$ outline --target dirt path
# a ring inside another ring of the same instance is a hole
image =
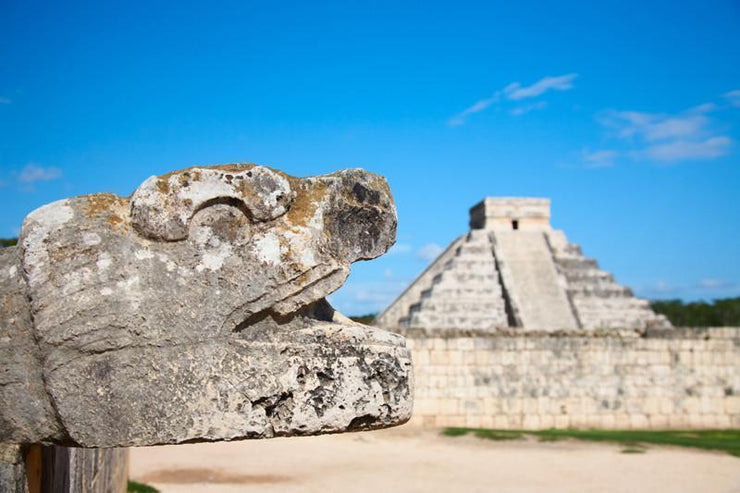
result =
[[[375,432],[330,436],[158,447],[131,449],[131,478],[155,486],[163,492],[301,491],[396,491],[419,492],[449,491],[546,492],[740,492],[740,459],[728,455],[678,448],[651,447],[645,454],[623,454],[620,446],[571,441],[550,443],[527,441],[496,442],[469,437],[445,437],[434,431],[417,432],[408,428]]]

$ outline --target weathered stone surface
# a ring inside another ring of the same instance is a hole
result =
[[[24,462],[21,446],[17,445],[0,443],[0,491],[10,493],[24,493],[28,491],[27,484],[26,468]]]
[[[342,285],[354,260],[375,258],[395,242],[396,211],[385,179],[358,169],[301,180],[255,164],[213,167],[193,168],[146,180],[129,199],[107,194],[77,197],[53,203],[32,212],[23,224],[19,246],[0,251],[0,331],[0,395],[5,403],[0,410],[0,441],[19,443],[46,441],[90,447],[106,447],[323,433],[388,426],[407,421],[411,411],[410,357],[403,337],[354,323],[335,313],[323,298]]]

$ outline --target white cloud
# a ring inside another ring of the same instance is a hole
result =
[[[511,101],[516,101],[540,96],[551,90],[563,91],[568,90],[573,88],[573,81],[578,75],[574,73],[553,77],[547,76],[529,86],[523,86],[518,82],[513,82],[509,84],[501,90],[494,93],[491,97],[479,100],[459,113],[450,118],[447,123],[450,126],[459,126],[465,123],[468,117],[479,112],[483,111],[495,103],[499,103],[502,98]],[[509,112],[513,115],[518,116],[533,110],[545,108],[546,102],[539,102],[534,104],[522,106],[515,108]]]
[[[692,160],[711,159],[725,155],[728,151],[732,143],[731,139],[725,136],[718,136],[699,141],[690,141],[678,140],[660,144],[652,145],[640,151],[636,151],[635,155],[638,157],[644,157],[651,160],[666,162],[674,162],[688,160]]]
[[[12,102],[9,98],[5,97],[0,97],[0,104],[9,104]]]
[[[683,290],[683,288],[663,280],[659,280],[651,285],[645,286],[638,290],[640,296],[650,298],[663,298],[667,296],[672,296],[676,295]]]
[[[403,254],[411,252],[413,248],[411,244],[405,243],[395,243],[391,248],[385,255],[394,255]]]
[[[737,283],[713,278],[704,278],[695,283],[678,285],[662,280],[656,282],[638,289],[639,296],[654,299],[663,299],[671,297],[676,297],[691,298],[705,296],[722,296],[733,295],[738,285]]]
[[[657,292],[668,293],[674,292],[680,289],[680,288],[665,281],[660,280],[655,283],[653,290]]]
[[[591,152],[587,150],[582,150],[582,158],[587,167],[596,168],[610,167],[614,166],[616,160],[619,155],[619,152],[612,150],[602,150]]]
[[[417,258],[426,262],[430,262],[437,258],[444,250],[443,247],[435,243],[428,243],[419,249],[415,254]]]
[[[28,163],[17,176],[18,181],[24,184],[31,184],[43,181],[51,181],[60,178],[62,174],[60,169],[52,167],[42,167],[34,163]]]
[[[728,92],[723,95],[729,102],[732,106],[739,107],[740,107],[740,89],[736,89],[738,90],[733,90]]]
[[[654,161],[660,163],[674,163],[687,160],[707,160],[721,157],[729,152],[733,143],[730,137],[717,133],[720,127],[711,113],[727,108],[711,102],[695,106],[676,114],[654,113],[635,111],[607,111],[597,116],[597,121],[610,131],[613,137],[623,141],[627,148],[619,154],[635,159]],[[600,162],[614,164],[614,155],[594,155],[584,152],[583,159],[585,165],[591,167]]]
[[[573,81],[577,76],[576,72],[555,77],[547,76],[529,86],[523,86],[518,82],[514,82],[506,86],[503,91],[507,99],[512,100],[517,100],[539,96],[550,90],[556,90],[561,91],[568,90],[573,88]]]
[[[696,106],[688,110],[689,112],[700,113],[709,113],[720,108],[714,103],[710,102],[708,103],[704,103]]]
[[[478,101],[453,117],[448,120],[448,125],[453,126],[458,126],[464,124],[468,116],[483,111],[492,104],[499,101],[501,93],[497,92],[489,98],[482,99]]]
[[[706,278],[699,281],[698,284],[699,287],[707,289],[722,289],[732,287],[735,285],[734,283],[722,280],[710,278]]]
[[[706,134],[709,120],[705,115],[693,111],[678,115],[655,114],[633,111],[612,111],[605,114],[600,120],[602,124],[616,130],[618,136],[623,138],[638,137],[650,142],[654,141],[678,138],[696,137]]]
[[[329,296],[329,302],[345,315],[364,315],[370,313],[377,313],[389,305],[408,285],[408,281],[402,280],[394,280],[355,282],[350,278],[346,284],[337,291]]]
[[[518,116],[522,115],[531,111],[542,109],[546,107],[547,103],[544,101],[538,101],[538,102],[527,105],[517,107],[511,110],[510,113],[511,115]]]

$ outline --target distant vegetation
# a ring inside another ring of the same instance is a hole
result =
[[[367,325],[369,325],[373,323],[377,314],[375,313],[371,313],[373,314],[369,314],[358,316],[350,316],[349,318],[354,321],[360,323]]]
[[[736,298],[717,299],[710,303],[701,301],[685,303],[680,300],[658,300],[650,302],[655,312],[666,316],[675,327],[707,327],[740,326],[740,297]]]
[[[669,431],[637,430],[597,430],[553,429],[535,431],[515,430],[500,430],[461,428],[445,428],[443,435],[454,437],[472,434],[480,438],[492,440],[515,440],[530,436],[536,437],[541,441],[545,442],[558,441],[564,439],[575,439],[589,441],[620,443],[624,448],[622,453],[644,453],[644,444],[680,446],[710,450],[723,451],[735,456],[740,456],[740,430],[692,430],[688,431],[674,430]]]
[[[0,247],[5,247],[12,246],[17,244],[17,238],[6,239],[0,238]]]
[[[686,303],[680,300],[655,300],[650,303],[655,312],[666,316],[675,327],[740,327],[740,297],[734,298],[719,299],[709,302],[700,301]],[[349,317],[354,321],[365,324],[373,324],[377,313],[363,315]]]

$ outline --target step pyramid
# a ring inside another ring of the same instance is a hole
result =
[[[611,274],[600,269],[596,261],[583,255],[579,246],[568,242],[564,232],[550,227],[550,200],[537,198],[487,198],[471,209],[471,231],[458,238],[387,308],[376,318],[376,324],[387,329],[403,328],[479,330],[490,331],[505,328],[551,331],[574,330],[669,328],[670,324],[664,316],[655,314],[646,300],[636,298],[630,289],[618,284]]]

